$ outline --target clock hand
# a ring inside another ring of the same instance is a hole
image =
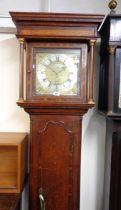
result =
[[[56,74],[58,73],[56,72],[57,70],[53,68],[51,68],[49,67],[50,70]]]

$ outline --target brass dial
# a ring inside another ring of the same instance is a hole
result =
[[[45,94],[58,95],[56,96],[63,95],[78,95],[78,85],[79,65],[79,54],[70,53],[65,54],[59,53],[37,53],[36,56],[36,90],[37,94]]]

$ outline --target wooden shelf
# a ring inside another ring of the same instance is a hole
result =
[[[0,191],[3,190],[8,189],[12,189],[10,190],[15,189],[17,188],[17,173],[13,172],[4,172],[0,173]]]
[[[23,185],[27,172],[26,168],[27,162],[27,135],[24,133],[0,133],[0,193],[17,193],[21,192]]]

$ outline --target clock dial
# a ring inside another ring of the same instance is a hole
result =
[[[61,49],[56,52],[50,52],[54,50],[52,50],[49,52],[41,51],[36,53],[36,58],[35,56],[36,64],[36,86],[35,90],[36,94],[43,95],[53,95],[57,96],[62,95],[79,95],[80,93],[80,83],[79,76],[80,56],[80,51],[76,50],[61,50]]]

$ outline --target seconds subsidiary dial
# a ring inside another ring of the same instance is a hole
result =
[[[65,95],[79,95],[79,85],[80,81],[78,81],[79,75],[80,53],[76,50],[71,50],[73,51],[66,50],[66,53],[61,50],[57,51],[59,52],[37,52],[35,57],[36,63],[36,91],[35,89],[36,94],[43,95],[52,95],[56,96]]]

